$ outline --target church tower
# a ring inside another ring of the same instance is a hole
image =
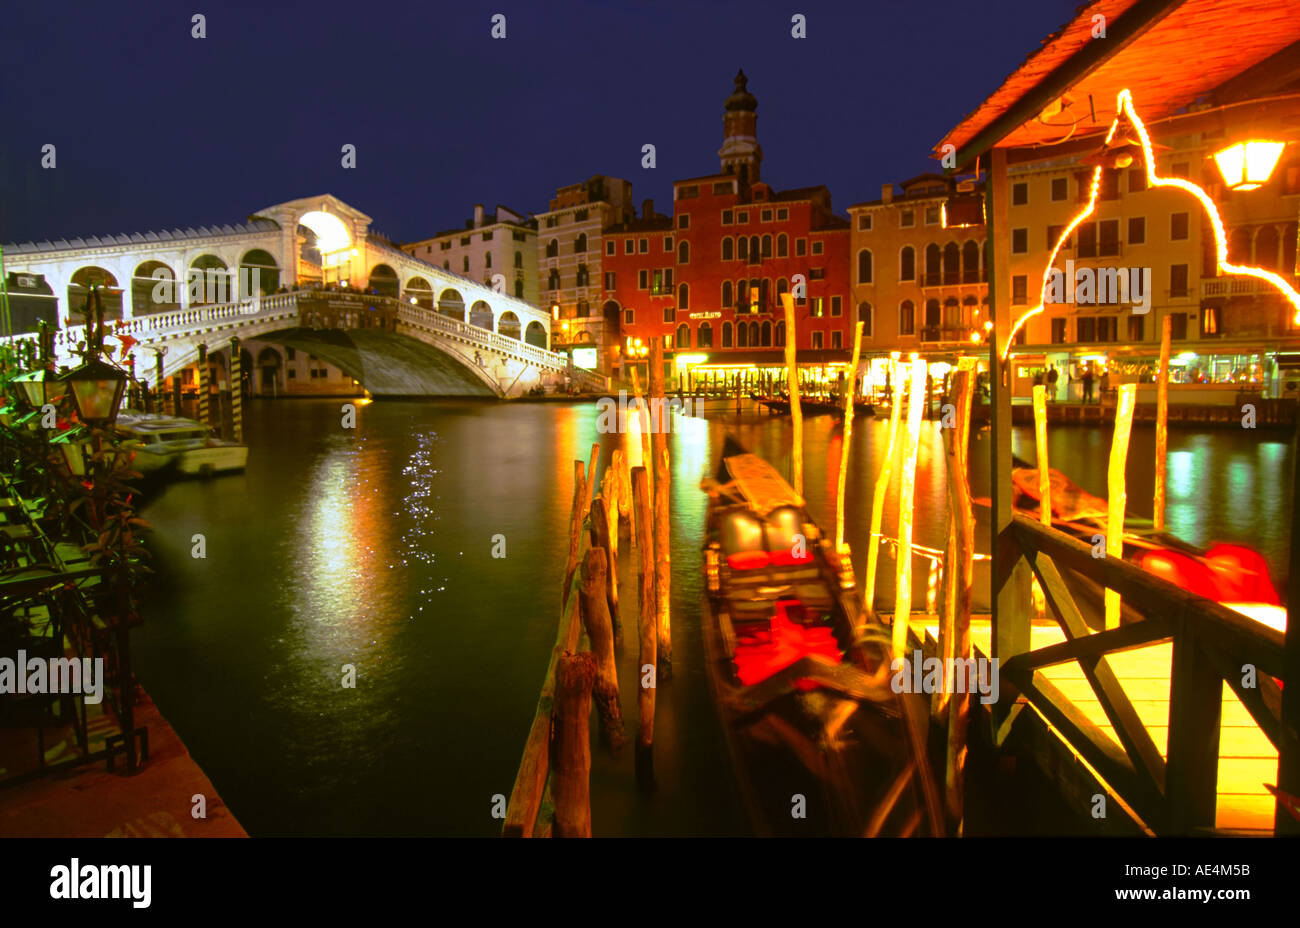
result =
[[[747,90],[747,79],[741,69],[734,80],[735,89],[725,102],[724,127],[724,143],[719,152],[723,172],[737,175],[741,180],[743,186],[759,182],[762,151],[757,141],[756,122],[757,99]]]

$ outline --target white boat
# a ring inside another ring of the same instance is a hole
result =
[[[136,454],[131,467],[146,476],[171,469],[180,474],[194,476],[208,476],[219,473],[244,470],[249,451],[246,445],[220,439],[199,421],[181,418],[144,414],[119,416],[115,428],[125,447],[134,449]]]

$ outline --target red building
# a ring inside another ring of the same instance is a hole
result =
[[[756,386],[784,365],[785,324],[781,293],[795,293],[797,363],[832,379],[848,364],[851,345],[850,225],[832,212],[830,193],[824,185],[779,192],[760,180],[762,153],[756,137],[756,103],[742,72],[736,76],[736,91],[726,100],[720,173],[674,182],[673,217],[656,215],[648,200],[639,219],[604,229],[604,291],[606,311],[618,310],[622,320],[622,376],[628,377],[627,364],[655,339],[662,339],[669,382],[679,388],[742,375],[745,382]]]

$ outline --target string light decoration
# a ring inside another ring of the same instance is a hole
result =
[[[1233,264],[1228,261],[1226,232],[1217,208],[1209,195],[1199,186],[1185,179],[1173,177],[1164,178],[1156,175],[1153,147],[1145,126],[1135,110],[1130,91],[1126,88],[1118,94],[1116,115],[1105,138],[1104,146],[1109,146],[1118,128],[1122,117],[1127,116],[1140,141],[1147,176],[1148,188],[1173,187],[1191,194],[1200,202],[1211,222],[1215,237],[1217,267],[1221,273],[1252,276],[1272,284],[1295,308],[1294,324],[1300,325],[1300,294],[1280,275],[1262,268]],[[1103,167],[1100,163],[1093,169],[1087,206],[1070,221],[1053,248],[1044,270],[1038,305],[1021,315],[1012,328],[1001,358],[1006,361],[1017,333],[1027,320],[1044,311],[1046,292],[1051,279],[1057,254],[1079,225],[1094,212],[1099,191]]]

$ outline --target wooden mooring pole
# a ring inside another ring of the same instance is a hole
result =
[[[606,575],[605,592],[607,608],[611,618],[614,646],[620,649],[622,645],[622,632],[619,605],[617,570],[618,565],[616,544],[617,536],[616,505],[601,493],[592,503],[589,537],[591,548],[603,550],[606,563]],[[606,468],[606,486],[613,486],[612,472]]]
[[[596,661],[590,652],[565,652],[558,660],[556,671],[555,728],[552,745],[552,794],[555,806],[554,836],[559,837],[591,837],[590,784],[590,770],[591,758],[589,724],[593,687],[597,676]]]
[[[1162,330],[1159,369],[1157,377],[1157,405],[1155,429],[1155,478],[1153,504],[1153,529],[1158,532],[1165,529],[1167,448],[1168,386],[1171,346],[1172,316],[1166,315],[1162,321]]]
[[[841,448],[841,456],[837,482],[835,539],[834,547],[837,557],[847,557],[844,540],[846,483],[851,444],[852,431],[855,413],[855,392],[857,372],[861,352],[862,322],[855,323],[850,371],[846,383],[844,421]]]
[[[590,547],[587,552],[582,569],[581,594],[581,613],[596,665],[596,675],[593,693],[601,723],[602,735],[610,749],[617,752],[626,741],[621,711],[615,654],[613,625],[608,606],[607,571],[607,550],[600,547]],[[598,498],[595,505],[600,506],[603,502]]]
[[[231,396],[232,440],[238,443],[243,443],[242,412],[242,362],[240,344],[240,339],[236,336],[232,336],[230,343],[230,360],[229,364]]]
[[[975,522],[969,482],[969,451],[970,419],[976,372],[972,369],[959,369],[953,379],[956,414],[948,478],[948,495],[952,518],[951,560],[948,566],[953,577],[952,642],[953,657],[963,662],[952,666],[962,668],[971,657],[972,643],[970,630],[975,540]],[[948,730],[945,771],[946,805],[959,830],[964,812],[964,767],[967,749],[970,697],[969,686],[964,691],[953,695],[948,705]]]
[[[665,394],[662,340],[654,339],[650,354],[650,392],[655,414],[651,416],[652,458],[654,473],[652,490],[654,510],[653,522],[654,533],[658,647],[657,654],[659,679],[670,679],[672,671],[672,652],[670,618],[671,554],[670,546],[671,524],[671,481],[667,431],[670,426]]]
[[[911,363],[907,432],[901,467],[898,509],[897,560],[895,574],[895,602],[893,634],[893,656],[902,657],[906,649],[908,628],[911,613],[912,591],[911,547],[914,515],[913,511],[916,469],[927,363],[919,358]]]
[[[781,293],[784,310],[786,334],[784,354],[792,422],[791,484],[796,494],[803,496],[803,446],[802,414],[797,366],[797,333],[793,295],[789,293]]]
[[[198,354],[198,409],[197,418],[206,427],[210,427],[209,406],[209,388],[208,384],[209,374],[207,356],[207,348],[204,343],[197,346]]]
[[[1123,551],[1124,519],[1127,498],[1125,470],[1136,396],[1136,384],[1124,384],[1118,387],[1118,401],[1108,473],[1108,513],[1105,543],[1106,556],[1122,558]],[[1105,592],[1105,628],[1112,629],[1120,627],[1121,597],[1118,592],[1107,588]]]
[[[900,423],[900,408],[902,404],[902,364],[894,359],[890,364],[888,373],[892,389],[887,451],[876,480],[873,497],[867,556],[867,566],[864,581],[864,601],[866,609],[871,615],[875,615],[874,598],[879,556],[884,504],[898,451],[898,435]]]
[[[570,523],[568,553],[562,591],[561,609],[566,607],[574,573],[577,567],[578,552],[580,541],[584,502],[586,497],[586,480],[584,474],[584,463],[580,460],[574,460],[574,487]]]
[[[655,571],[653,552],[653,536],[647,472],[645,466],[631,469],[631,478],[637,551],[639,559],[639,581],[638,728],[636,755],[636,778],[643,788],[649,788],[653,783],[652,750],[655,720],[657,645],[657,617]]]

